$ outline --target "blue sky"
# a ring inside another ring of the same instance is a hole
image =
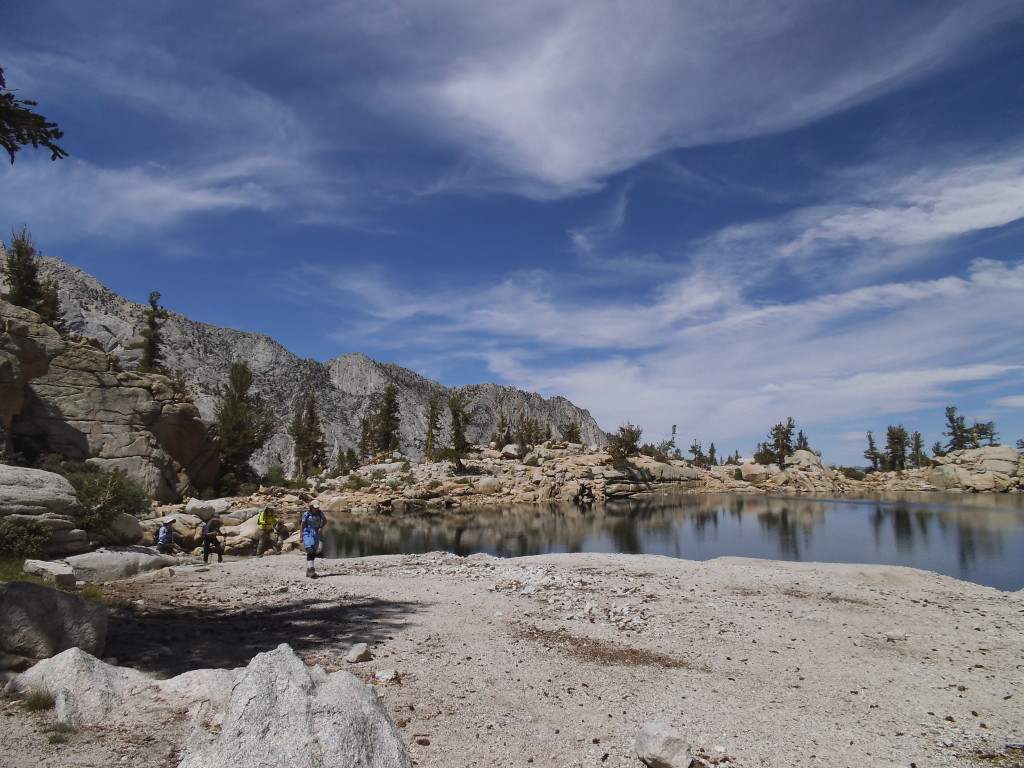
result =
[[[626,420],[643,426],[646,440],[664,440],[675,423],[684,450],[693,438],[748,455],[774,422],[791,415],[829,462],[863,464],[864,432],[900,422],[938,440],[946,405],[957,405],[968,419],[995,420],[1005,443],[1024,437],[1024,7],[1018,0],[841,1],[809,0],[558,0],[353,0],[176,2],[8,0],[0,8],[7,84],[65,130],[66,161],[28,150],[0,171],[0,226],[6,233],[26,223],[43,253],[64,258],[136,302],[159,290],[164,306],[200,321],[268,334],[301,356],[324,360],[355,350],[455,386],[487,380],[574,400],[611,432]]]

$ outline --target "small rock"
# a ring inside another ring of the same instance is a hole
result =
[[[377,684],[400,684],[401,680],[400,676],[397,670],[393,669],[384,669],[376,671],[374,679]]]
[[[353,646],[345,657],[345,661],[349,663],[357,663],[369,661],[373,659],[373,655],[366,643],[358,643]]]
[[[907,634],[902,631],[893,631],[886,633],[886,641],[890,642],[907,641]]]
[[[650,768],[689,768],[692,758],[688,745],[679,731],[664,723],[647,723],[635,737],[635,749],[638,757]]]

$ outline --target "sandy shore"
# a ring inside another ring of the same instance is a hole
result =
[[[895,567],[780,563],[731,557],[702,563],[651,556],[555,555],[510,560],[432,554],[322,561],[319,580],[304,579],[304,560],[288,555],[210,565],[191,564],[107,587],[107,592],[131,603],[131,613],[113,622],[108,653],[120,662],[165,677],[193,668],[244,665],[254,654],[287,641],[309,664],[349,671],[371,684],[377,671],[396,670],[401,683],[376,686],[417,765],[444,768],[484,766],[638,766],[632,741],[643,724],[658,720],[679,728],[706,763],[737,766],[1023,766],[1024,752],[1005,746],[1024,742],[1024,592],[1006,593],[921,571]],[[9,768],[130,764],[137,767],[177,765],[174,724],[119,723],[74,734],[66,744],[50,745],[44,731],[49,713],[28,714],[8,700],[0,721]],[[347,665],[343,655],[356,642],[369,643],[375,659]]]

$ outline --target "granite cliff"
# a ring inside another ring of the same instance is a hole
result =
[[[233,362],[246,361],[255,375],[255,389],[271,403],[282,427],[253,460],[254,467],[262,472],[277,463],[291,469],[291,442],[283,425],[289,424],[302,397],[315,394],[330,452],[355,446],[359,437],[361,419],[373,408],[387,384],[396,384],[400,392],[402,452],[409,457],[421,459],[426,428],[426,403],[431,392],[438,391],[445,396],[454,391],[398,365],[379,363],[359,353],[346,354],[323,363],[298,357],[267,336],[204,324],[171,311],[162,332],[166,362],[206,420],[212,419],[219,391]],[[143,326],[146,307],[119,296],[82,271],[56,258],[40,258],[41,275],[57,279],[64,321],[73,332],[95,338],[104,351],[119,356],[128,370],[136,367],[139,351],[129,348]],[[475,414],[466,433],[470,441],[486,443],[502,413],[513,420],[521,413],[558,432],[558,424],[578,422],[584,443],[604,445],[606,436],[589,413],[562,397],[543,398],[539,395],[493,384],[478,384],[460,388]]]
[[[212,483],[218,471],[217,443],[192,401],[167,377],[122,370],[120,359],[103,351],[95,340],[74,333],[62,336],[34,313],[0,300],[0,453],[7,454],[16,446],[28,458],[51,452],[73,460],[89,459],[104,469],[120,469],[141,483],[151,497],[159,501],[174,501]]]

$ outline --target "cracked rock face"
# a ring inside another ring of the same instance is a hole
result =
[[[32,453],[56,453],[68,459],[90,460],[106,469],[118,468],[140,483],[156,501],[175,501],[214,480],[218,467],[217,444],[195,404],[166,377],[122,370],[119,360],[103,351],[95,340],[74,336],[63,338],[32,313],[0,300],[0,412],[8,451],[13,440]]]

